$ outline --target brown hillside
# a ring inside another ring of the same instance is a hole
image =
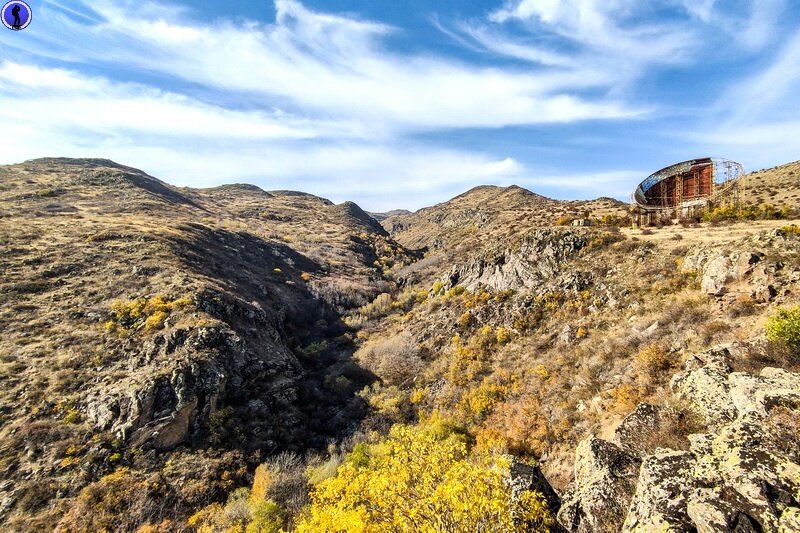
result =
[[[365,412],[363,402],[355,395],[371,378],[350,361],[351,346],[339,317],[344,310],[362,305],[392,286],[381,269],[408,259],[402,248],[386,237],[381,227],[354,204],[341,207],[312,195],[262,191],[256,187],[236,185],[200,190],[174,188],[140,171],[105,160],[42,159],[0,168],[0,292],[3,304],[0,313],[0,417],[0,468],[13,510],[8,527],[17,531],[51,530],[83,486],[124,465],[131,469],[125,484],[134,484],[161,470],[168,459],[173,470],[159,481],[159,495],[136,512],[177,515],[226,492],[262,454],[283,449],[308,450],[345,434]],[[159,498],[173,502],[171,509],[154,510]],[[203,456],[203,469],[188,466]]]
[[[288,531],[320,509],[320,487],[355,494],[372,484],[347,482],[408,451],[394,448],[402,434],[412,443],[450,443],[475,480],[495,476],[500,484],[547,494],[535,515],[557,531],[656,530],[792,530],[800,513],[798,410],[800,331],[790,322],[768,337],[765,324],[797,304],[800,291],[800,231],[795,220],[744,220],[639,229],[615,226],[628,207],[614,199],[560,202],[517,187],[483,186],[414,213],[394,211],[379,222],[351,201],[337,204],[310,194],[237,184],[205,189],[175,188],[141,171],[106,160],[49,158],[0,167],[0,525],[1,531]],[[798,162],[747,176],[749,197],[795,208]],[[379,480],[370,512],[390,516],[398,499],[383,499],[397,479],[418,490],[404,465]],[[564,224],[587,213],[611,224],[577,228]],[[418,473],[429,473],[427,451],[408,458]],[[334,493],[328,505],[360,505],[361,497],[345,499]],[[507,467],[485,463],[508,455],[516,461]]]

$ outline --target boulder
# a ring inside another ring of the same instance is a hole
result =
[[[707,488],[701,487],[693,490],[689,495],[686,511],[688,517],[699,532],[711,532],[726,533],[731,531],[750,532],[756,533],[758,531],[751,518],[744,513],[737,511],[736,507],[730,503],[732,498],[730,492],[717,487]]]
[[[655,443],[648,437],[656,435],[667,409],[641,404],[625,418],[615,432],[615,444],[592,438],[580,444],[576,453],[575,477],[573,485],[563,498],[558,520],[568,531],[610,531],[641,532],[659,531],[738,532],[769,532],[800,531],[800,466],[797,462],[797,438],[776,430],[769,418],[770,410],[778,406],[792,410],[800,410],[800,374],[776,368],[765,368],[757,375],[731,371],[729,362],[738,352],[735,345],[719,346],[690,358],[686,370],[672,378],[673,391],[709,422],[709,432],[689,435],[689,450],[656,449],[648,454]],[[624,476],[615,476],[613,464],[629,465]],[[632,476],[636,477],[635,487],[630,486]]]
[[[679,451],[662,451],[643,459],[635,492],[622,528],[622,532],[650,532],[654,531],[681,532],[690,530],[692,525],[687,513],[688,492],[693,488],[691,472],[693,467],[693,456],[691,452]]]
[[[579,444],[576,450],[574,473],[574,480],[562,499],[561,507],[557,515],[558,522],[569,531],[582,533],[610,531],[618,531],[624,520],[626,512],[638,475],[639,459],[614,444],[591,436]]]
[[[735,419],[737,411],[729,393],[728,375],[731,369],[727,363],[717,360],[698,369],[680,373],[673,377],[670,384],[671,389],[676,396],[688,402],[697,413],[703,417],[709,426],[718,426],[729,422]]]
[[[513,459],[510,468],[511,479],[510,481],[512,498],[517,498],[520,493],[527,490],[537,492],[543,496],[551,512],[557,513],[561,505],[561,500],[556,492],[544,476],[540,469],[537,465],[532,465]]]
[[[732,401],[739,413],[766,416],[769,409],[776,405],[790,406],[795,405],[800,406],[800,374],[791,373],[779,368],[773,368],[767,367],[762,370],[759,377],[744,373],[733,373],[729,375],[729,390]]]
[[[693,251],[685,256],[682,265],[682,270],[686,272],[698,272],[700,276],[701,289],[704,293],[717,296],[721,296],[727,292],[727,284],[732,281],[740,281],[750,277],[756,267],[765,257],[764,253],[752,251],[737,251],[730,253],[717,249],[709,249],[701,248]],[[764,266],[764,276],[752,276],[754,282],[767,283],[768,277]]]
[[[645,455],[649,447],[649,443],[662,425],[663,408],[648,404],[639,404],[634,410],[624,418],[615,431],[613,442],[619,446],[626,452],[639,457]]]
[[[729,258],[724,256],[719,256],[708,262],[704,267],[701,279],[701,289],[704,293],[718,296],[724,294],[725,290],[725,285],[732,276],[731,271],[733,266]]]

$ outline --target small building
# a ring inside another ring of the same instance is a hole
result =
[[[587,218],[580,218],[572,220],[571,225],[574,226],[591,226],[592,224],[591,220]]]

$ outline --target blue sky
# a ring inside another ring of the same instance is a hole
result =
[[[443,201],[477,184],[519,185],[555,198],[625,197],[648,173],[679,160],[710,155],[739,160],[750,170],[800,160],[800,11],[790,0],[369,0],[181,1],[158,3],[134,1],[30,0],[34,22],[23,32],[0,31],[0,164],[44,156],[103,157],[137,167],[176,185],[203,186],[246,181],[268,189],[300,189],[339,201],[354,200],[367,209],[416,208]]]

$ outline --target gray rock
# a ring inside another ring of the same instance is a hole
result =
[[[671,389],[678,397],[687,401],[697,413],[704,417],[707,423],[712,426],[716,426],[727,423],[735,419],[737,411],[729,393],[728,374],[731,368],[726,364],[717,362],[705,366],[701,368],[680,373],[673,377],[670,384]]]
[[[648,404],[639,404],[631,413],[627,415],[615,430],[614,442],[626,452],[639,457],[643,456],[648,451],[649,443],[662,425],[663,408]]]
[[[707,532],[724,533],[731,531],[731,526],[739,522],[744,523],[745,517],[740,518],[740,513],[729,502],[730,495],[725,493],[720,487],[701,487],[693,490],[689,495],[686,510],[687,515],[699,532],[703,533]]]
[[[776,406],[797,410],[800,406],[800,375],[777,368],[764,368],[759,375],[731,372],[729,361],[741,352],[736,345],[726,345],[698,354],[687,362],[687,370],[672,378],[673,391],[709,420],[709,432],[689,435],[690,451],[678,451],[659,448],[648,456],[642,444],[657,428],[665,409],[641,404],[623,421],[614,435],[619,446],[594,439],[585,440],[577,449],[574,486],[564,495],[559,521],[570,531],[605,531],[646,532],[654,531],[751,532],[800,531],[800,465],[796,463],[797,451],[785,435],[774,433],[768,418],[770,410]],[[642,456],[641,467],[632,469],[638,476],[634,490],[609,473],[615,452]],[[629,500],[630,508],[620,509],[619,504]],[[624,522],[611,519],[623,515]]]
[[[562,498],[562,504],[557,516],[558,522],[569,531],[582,533],[612,531],[618,531],[624,520],[626,512],[638,475],[639,459],[627,453],[613,443],[591,437],[579,443],[576,453],[574,479],[571,486]]]
[[[680,532],[689,530],[692,524],[687,514],[687,501],[688,491],[692,489],[692,478],[693,456],[690,452],[678,451],[663,451],[647,457],[642,463],[634,497],[631,502],[629,511],[622,527],[622,532],[642,532],[659,531]]]
[[[800,405],[800,374],[791,373],[782,369],[767,367],[762,370],[759,377],[743,373],[733,373],[728,377],[730,394],[733,403],[740,414],[766,416],[769,409],[776,405],[790,406],[795,405]]]
[[[731,272],[733,265],[728,257],[721,256],[713,259],[706,264],[703,270],[701,281],[701,289],[704,293],[714,295],[722,295],[725,291],[725,285],[732,276]]]
[[[732,281],[740,281],[750,276],[754,272],[755,266],[763,260],[764,254],[760,252],[748,251],[738,251],[730,253],[714,248],[699,248],[686,255],[682,264],[682,270],[688,272],[696,272],[700,273],[701,289],[704,293],[717,296],[723,295],[727,290],[727,284]],[[752,276],[754,284],[759,282],[763,283],[769,278],[764,275]]]
[[[464,264],[455,266],[444,279],[448,287],[459,285],[471,290],[481,287],[487,287],[495,290],[536,288],[546,280],[559,278],[562,273],[561,265],[587,245],[586,231],[560,228],[540,228],[529,233],[518,246],[498,248],[474,257]],[[591,281],[587,274],[559,280],[565,286],[585,287]]]
[[[553,513],[557,513],[561,505],[561,500],[556,492],[544,476],[537,465],[532,465],[513,459],[510,470],[511,478],[510,482],[512,498],[517,498],[519,494],[525,491],[535,491],[542,495],[547,503],[548,507]]]

